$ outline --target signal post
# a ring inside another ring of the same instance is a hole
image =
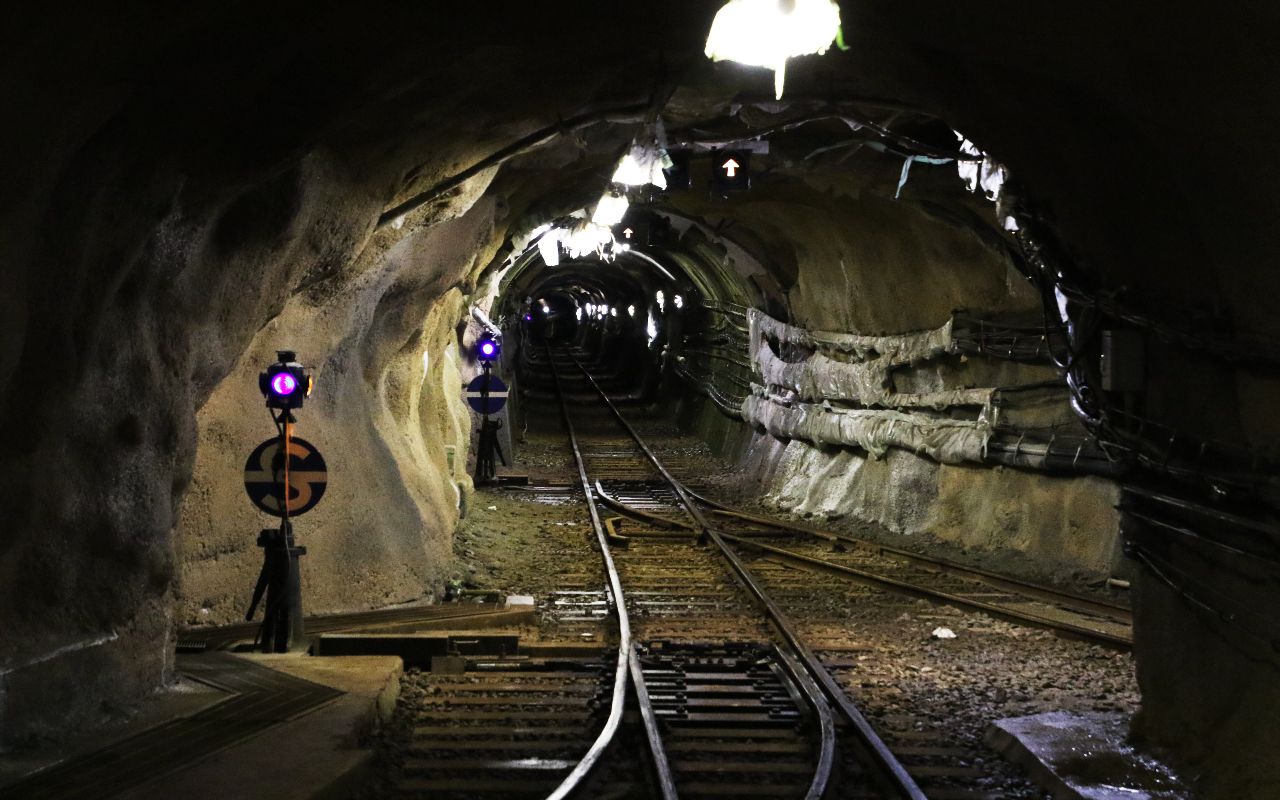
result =
[[[265,652],[286,652],[304,644],[303,610],[299,558],[306,554],[306,548],[296,545],[292,519],[314,508],[323,495],[327,484],[327,467],[319,451],[307,441],[293,435],[294,411],[300,409],[313,388],[313,379],[291,351],[278,351],[278,362],[259,375],[259,386],[277,430],[277,436],[262,443],[250,455],[245,467],[245,488],[255,507],[280,519],[279,527],[261,530],[256,544],[263,549],[263,563],[246,617],[251,620],[265,595],[264,619],[256,643]]]

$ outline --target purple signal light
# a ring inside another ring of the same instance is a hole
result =
[[[524,316],[524,320],[527,321],[531,321],[532,318],[531,314],[526,313]]]
[[[480,345],[481,354],[485,356],[490,356],[494,355],[496,349],[494,343],[486,341]]]
[[[282,372],[273,377],[270,384],[272,391],[279,396],[286,396],[292,394],[297,387],[297,379],[291,374],[286,372]]]

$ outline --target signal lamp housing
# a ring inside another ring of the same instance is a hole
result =
[[[310,394],[314,384],[313,378],[297,360],[294,351],[277,351],[278,363],[270,365],[259,377],[259,387],[269,408],[285,410],[299,409]]]
[[[501,349],[499,341],[494,337],[486,335],[477,341],[476,350],[477,358],[483,362],[491,362],[497,360],[500,354]]]

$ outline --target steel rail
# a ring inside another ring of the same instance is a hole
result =
[[[1025,611],[1020,611],[946,592],[821,559],[725,533],[725,538],[747,548],[753,548],[792,563],[894,589],[903,593],[943,602],[949,605],[982,612],[992,616],[1072,634],[1124,649],[1132,648],[1132,638]]]
[[[1124,650],[1132,649],[1132,635],[1125,636],[1016,608],[993,604],[877,573],[754,541],[742,535],[719,531],[722,537],[743,547],[752,548],[804,568],[858,580],[907,595],[983,613],[1009,621],[1067,634]],[[991,573],[882,546],[853,537],[776,522],[764,517],[717,508],[717,504],[690,490],[690,495],[713,508],[712,512],[807,535],[827,541],[849,543],[862,548],[907,559],[1037,600],[1054,604],[1074,612],[1100,617],[1117,625],[1132,625],[1132,613],[1129,609],[996,575]],[[611,506],[624,513],[643,514],[612,498]]]
[[[904,800],[928,800],[924,793],[816,656],[801,640],[786,614],[768,595],[698,507],[683,484],[670,473],[639,434],[620,412],[583,364],[570,353],[570,357],[620,424],[667,482],[708,539],[715,543],[733,569],[741,584],[759,603],[805,668],[793,676],[805,692],[819,717],[829,712],[822,695],[833,704],[858,735],[860,744],[870,762],[881,789]],[[834,735],[827,740],[825,727],[822,754],[807,798],[820,798],[825,791],[834,757]],[[809,694],[809,690],[821,687],[821,693]],[[821,773],[825,764],[826,774]]]
[[[671,530],[697,531],[697,527],[691,524],[668,519],[627,505],[620,500],[610,495],[598,479],[594,483],[596,491],[600,498],[607,505],[617,511],[659,528]]]
[[[842,533],[812,528],[790,522],[744,512],[689,490],[689,494],[699,502],[713,509],[713,513],[719,513],[783,530],[790,531],[831,542],[837,542],[875,551],[939,569],[948,573],[983,581],[998,588],[1020,593],[1036,599],[1068,606],[1079,611],[1110,618],[1119,623],[1132,624],[1132,610],[1125,607],[1106,603],[1096,599],[1035,584],[982,569],[893,547]]]
[[[628,674],[635,683],[636,692],[653,759],[656,775],[664,800],[677,800],[672,773],[649,700],[640,663],[632,645],[629,618],[619,575],[611,554],[605,529],[595,501],[574,427],[563,398],[559,376],[548,346],[547,353],[553,379],[581,483],[606,572],[619,628],[618,657],[610,713],[606,724],[592,746],[562,783],[548,796],[548,800],[562,800],[581,788],[585,778],[597,764],[619,728],[625,705]]]

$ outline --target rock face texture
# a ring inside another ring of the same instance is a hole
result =
[[[245,453],[270,431],[253,378],[277,347],[295,348],[320,378],[299,432],[323,448],[336,475],[325,504],[301,521],[312,610],[363,608],[430,594],[467,481],[446,469],[445,448],[468,433],[453,391],[464,368],[454,333],[511,236],[590,202],[649,109],[691,128],[773,93],[769,73],[703,60],[703,38],[717,3],[655,2],[459,7],[378,3],[356,10],[288,2],[257,10],[224,4],[166,9],[37,8],[7,31],[0,100],[10,112],[0,159],[10,190],[0,204],[0,682],[0,737],[10,741],[109,712],[167,680],[177,626],[234,619],[257,570],[253,534],[263,525],[238,488]],[[1280,158],[1273,146],[1280,110],[1273,88],[1275,10],[1258,6],[1148,9],[1116,3],[1037,8],[1002,0],[977,13],[953,3],[843,2],[846,52],[797,61],[788,68],[788,101],[859,98],[933,113],[1004,162],[1059,244],[1060,254],[1100,295],[1154,320],[1140,409],[1170,432],[1210,440],[1209,461],[1236,447],[1259,455],[1277,444],[1276,310]],[[900,204],[891,200],[901,164],[890,158],[855,181],[803,168],[808,153],[799,150],[770,195],[718,204],[690,195],[671,204],[740,239],[768,269],[755,286],[772,313],[813,329],[881,335],[938,326],[958,306],[990,312],[1038,308],[1041,300],[960,225],[934,224],[923,191],[953,167],[914,167]],[[1147,570],[1139,582],[1138,656],[1146,706],[1137,731],[1195,765],[1206,797],[1274,796],[1277,778],[1255,735],[1279,708],[1271,621],[1195,604],[1254,610],[1276,605],[1275,562],[1200,550],[1166,531],[1145,530],[1170,582]],[[861,515],[907,532],[928,528],[969,543],[976,527],[1050,562],[1103,568],[1113,544],[1084,532],[1115,527],[1114,489],[1103,482],[933,464],[901,452],[879,461],[760,440],[755,463],[781,505],[806,511]],[[972,364],[900,371],[901,386],[951,388],[1032,380],[1032,373],[971,375]],[[1211,506],[1237,489],[1187,478],[1175,489]],[[482,161],[523,138],[545,130],[548,146],[499,163]],[[427,201],[379,226],[383,212],[438,185]],[[816,491],[791,464],[822,471],[836,492]],[[1274,507],[1258,504],[1253,516],[1274,524]]]
[[[309,548],[303,567],[304,595],[310,614],[428,599],[440,588],[439,572],[449,560],[451,536],[468,482],[457,466],[450,472],[445,446],[467,451],[470,418],[460,396],[461,375],[454,326],[468,311],[456,286],[492,253],[495,203],[484,199],[453,220],[441,222],[396,244],[345,293],[317,303],[298,295],[258,334],[242,358],[197,414],[200,431],[194,475],[175,533],[182,566],[177,614],[183,625],[223,624],[240,619],[262,560],[255,533],[273,521],[247,504],[241,485],[246,445],[275,435],[257,389],[257,373],[284,347],[323,358],[312,367],[318,389],[298,415],[297,433],[325,453],[333,477],[320,507],[295,522],[296,537]]]
[[[1060,582],[1081,576],[1095,581],[1112,574],[1119,563],[1117,489],[1113,482],[1100,478],[1057,478],[1009,469],[943,465],[895,448],[878,460],[851,450],[820,449],[795,439],[785,444],[767,436],[755,436],[746,446],[741,464],[768,506],[821,521],[846,519],[878,525],[907,538],[922,534],[976,551],[987,551],[1014,560],[1004,566]]]

